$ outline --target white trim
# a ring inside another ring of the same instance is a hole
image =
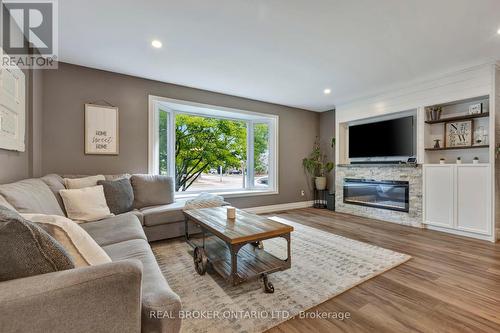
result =
[[[148,110],[148,174],[159,174],[159,152],[156,146],[159,141],[158,135],[158,131],[156,131],[156,126],[159,120],[158,118],[158,114],[154,96],[149,95],[148,102],[149,105]]]
[[[495,242],[495,237],[491,235],[484,235],[476,233],[463,231],[462,230],[452,229],[446,227],[442,227],[434,225],[427,225],[429,224],[425,225],[425,229],[431,230],[434,231],[442,232],[455,235],[472,238],[489,241],[491,242]]]
[[[303,201],[301,202],[295,202],[282,204],[263,206],[254,207],[248,208],[244,208],[243,210],[250,213],[256,214],[260,214],[274,212],[289,210],[305,208],[308,208],[313,206],[313,201]]]

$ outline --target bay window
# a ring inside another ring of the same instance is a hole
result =
[[[223,193],[230,196],[273,193],[277,193],[277,138],[278,120],[277,116],[174,100],[150,95],[149,134],[149,172],[155,174],[165,174],[174,178],[177,195],[187,195],[202,192]]]

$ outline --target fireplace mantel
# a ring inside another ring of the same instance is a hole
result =
[[[357,167],[372,168],[374,167],[379,168],[416,168],[422,165],[414,164],[397,164],[377,163],[371,163],[369,164],[337,164],[336,167],[345,168],[359,168]]]

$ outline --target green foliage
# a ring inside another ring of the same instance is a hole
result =
[[[307,172],[313,177],[322,177],[329,173],[333,170],[334,166],[332,162],[326,160],[326,155],[322,154],[320,147],[319,137],[316,140],[314,144],[313,149],[309,157],[303,159],[303,166]],[[334,139],[332,139],[332,144],[334,144]]]
[[[254,127],[254,168],[256,174],[267,174],[269,165],[268,166],[269,157],[268,153],[269,145],[269,128],[268,124],[255,124]]]
[[[177,114],[175,121],[175,175],[176,191],[186,191],[202,173],[212,169],[217,169],[222,166],[223,170],[234,169],[246,169],[247,145],[247,124],[243,121],[210,118],[183,114]],[[260,157],[266,155],[268,148],[269,131],[266,124],[256,124],[254,133],[255,137],[255,167],[256,173],[267,172],[267,160]],[[164,174],[168,173],[167,139],[168,112],[160,112],[160,173]]]

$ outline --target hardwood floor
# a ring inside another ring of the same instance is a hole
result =
[[[309,208],[267,215],[281,217],[336,234],[411,255],[411,260],[344,293],[310,310],[324,312],[349,312],[352,318],[341,321],[333,319],[292,319],[268,331],[272,333],[285,332],[432,332],[500,332],[500,243],[495,244],[441,233],[317,209]]]

